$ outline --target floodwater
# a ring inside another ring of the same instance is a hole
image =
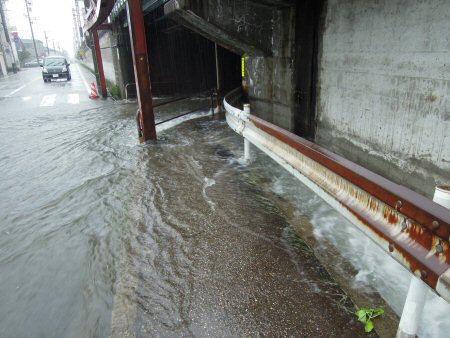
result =
[[[385,288],[385,284],[369,278],[373,271],[366,268],[379,263],[376,249],[360,239],[362,235],[351,228],[346,221],[260,152],[249,165],[242,161],[243,141],[218,117],[209,117],[207,109],[179,125],[176,120],[160,127],[158,144],[137,145],[133,113],[137,109],[132,105],[107,103],[103,106],[82,111],[25,114],[18,119],[2,113],[0,161],[0,337],[25,337],[192,336],[262,336],[350,337],[367,336],[352,314],[352,306],[345,294],[319,263],[309,246],[295,234],[292,218],[305,218],[318,242],[326,237],[328,245],[343,246],[342,256],[351,261],[359,271],[351,287],[363,289]],[[198,106],[201,100],[193,100],[157,111],[159,121]],[[448,327],[442,318],[433,318],[435,331],[424,330],[424,336],[432,337]],[[405,285],[391,285],[392,293],[405,292]],[[355,258],[350,249],[364,250],[363,259]]]

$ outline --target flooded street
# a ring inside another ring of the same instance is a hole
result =
[[[241,162],[242,140],[229,129],[225,121],[206,118],[187,122],[161,135],[158,145],[144,150],[148,159],[139,170],[143,182],[134,182],[133,195],[138,196],[130,211],[133,225],[125,241],[125,257],[119,277],[112,318],[113,336],[246,336],[269,335],[341,336],[345,331],[347,335],[356,336],[364,334],[344,309],[338,309],[339,302],[348,306],[339,288],[322,268],[306,246],[294,233],[281,212],[265,195],[259,185],[269,178],[261,174],[259,165],[247,167]],[[335,328],[336,321],[340,322],[339,333]],[[323,317],[335,319],[324,322]]]
[[[41,77],[15,95],[2,97],[1,119],[0,202],[0,285],[0,337],[105,336],[109,329],[111,298],[115,277],[115,265],[120,249],[119,234],[126,225],[126,204],[135,143],[131,129],[125,133],[130,117],[124,113],[110,114],[113,103],[99,103],[89,101],[78,73],[74,72],[72,83],[56,82],[44,86]],[[55,95],[57,102],[52,106],[40,106],[43,96]],[[74,105],[64,101],[69,94],[79,94],[82,104]],[[33,79],[40,74],[32,69],[19,75]]]
[[[223,336],[295,334],[302,331],[307,335],[329,335],[338,320],[342,329],[354,336],[364,333],[347,312],[337,310],[341,299],[340,290],[292,231],[280,212],[260,191],[258,178],[251,174],[251,169],[241,163],[241,139],[230,130],[223,119],[199,118],[160,132],[158,145],[137,145],[133,113],[135,105],[85,100],[84,88],[76,86],[77,77],[74,71],[73,84],[55,82],[46,87],[37,80],[35,86],[12,95],[4,94],[2,102],[9,109],[2,109],[0,175],[1,226],[0,249],[0,325],[2,337],[104,337],[126,333],[135,336]],[[57,98],[78,91],[81,103],[43,106],[40,90],[52,91]],[[160,121],[178,110],[190,110],[205,103],[200,100],[189,100],[170,110],[156,112]],[[314,306],[319,302],[330,305],[322,308]],[[324,315],[335,319],[323,322]],[[34,75],[31,70],[20,75]]]
[[[11,95],[15,89],[3,83],[1,118],[0,171],[0,337],[189,337],[260,336],[356,337],[367,335],[352,313],[353,304],[316,257],[317,253],[336,252],[335,245],[345,249],[327,260],[338,266],[344,257],[353,262],[355,279],[349,277],[348,287],[375,293],[376,273],[367,270],[379,253],[369,245],[357,230],[351,230],[345,220],[263,154],[257,151],[253,161],[247,165],[243,160],[243,140],[218,116],[210,117],[207,109],[181,124],[159,125],[158,144],[138,145],[133,114],[137,106],[109,101],[89,101],[81,80],[82,69],[73,73],[73,84],[55,82],[45,86],[39,82]],[[199,98],[156,109],[157,121],[203,106],[209,101]],[[43,90],[58,96],[79,94],[80,104],[63,103],[42,107]],[[371,252],[366,263],[351,259],[359,242]],[[314,247],[296,235],[315,238]],[[446,330],[439,318],[435,319],[439,330]],[[31,69],[20,76],[34,76]],[[398,293],[399,288],[392,287],[390,295]],[[406,284],[399,293],[406,293]]]

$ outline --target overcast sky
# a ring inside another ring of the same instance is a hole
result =
[[[71,55],[73,55],[73,21],[72,10],[75,6],[75,0],[31,0],[33,10],[29,13],[33,21],[33,28],[35,39],[41,40],[45,46],[45,41],[44,30],[47,34],[50,48],[52,48],[52,44],[54,39],[56,49],[59,44],[63,48]],[[6,8],[10,27],[16,27],[21,38],[31,38],[31,33],[29,23],[26,14],[26,7],[25,2],[30,0],[6,0]],[[84,8],[84,3],[80,0],[79,6]]]

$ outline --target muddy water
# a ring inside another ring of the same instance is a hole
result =
[[[128,202],[130,181],[135,169],[135,159],[139,152],[129,124],[129,113],[119,107],[109,105],[99,109],[89,109],[82,111],[30,111],[14,117],[2,110],[0,157],[0,337],[75,337],[106,336],[110,326],[110,311],[116,272],[116,263],[119,259],[121,233],[129,225],[126,206]]]
[[[157,145],[145,148],[141,156],[147,159],[140,168],[132,189],[137,200],[130,209],[131,226],[124,242],[125,250],[117,284],[112,317],[112,336],[224,336],[291,335],[340,337],[364,335],[345,307],[351,306],[340,289],[319,264],[309,249],[295,234],[279,208],[267,198],[261,187],[271,177],[253,173],[262,171],[242,163],[242,140],[231,131],[223,120],[203,119],[187,122],[162,134]]]
[[[274,178],[265,169],[271,162],[266,158],[247,166],[241,162],[242,140],[229,129],[223,120],[206,117],[159,128],[159,142],[155,145],[137,145],[133,113],[135,106],[104,103],[105,107],[76,111],[32,112],[15,119],[2,115],[0,154],[0,337],[98,337],[119,336],[226,336],[291,335],[317,337],[364,336],[363,330],[348,312],[350,305],[340,289],[319,264],[309,248],[294,233],[281,208],[269,198],[265,188]],[[159,121],[180,112],[198,107],[200,102],[194,99],[181,107],[157,111]]]

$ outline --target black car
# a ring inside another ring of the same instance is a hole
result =
[[[53,79],[66,78],[68,82],[71,80],[70,65],[67,61],[65,57],[59,56],[51,56],[45,58],[43,65],[42,64],[43,69],[42,73],[44,82],[50,81]]]

